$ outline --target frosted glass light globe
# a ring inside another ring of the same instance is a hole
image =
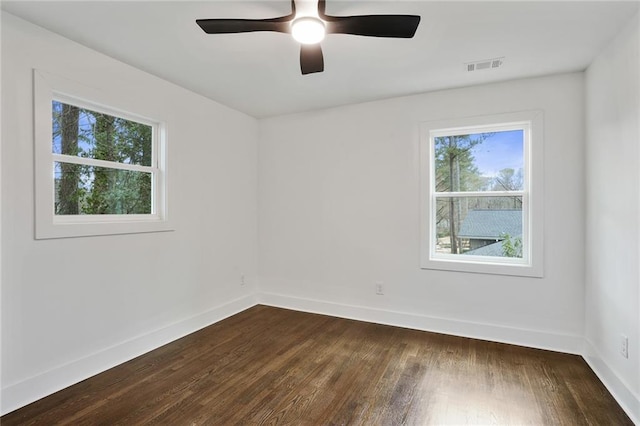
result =
[[[305,44],[316,44],[323,40],[325,35],[325,27],[323,22],[319,19],[311,17],[302,17],[304,18],[299,18],[293,21],[291,29],[293,38],[300,43]]]

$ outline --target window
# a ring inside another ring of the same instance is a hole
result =
[[[54,170],[54,212],[55,216],[78,215],[131,215],[152,213],[152,181],[157,169],[152,153],[154,125],[141,123],[79,107],[59,100],[52,100],[52,147]]]
[[[527,276],[542,276],[541,232],[542,228],[541,201],[538,193],[541,188],[542,117],[537,111],[486,117],[424,123],[422,130],[421,159],[422,178],[421,241],[421,263],[423,268]]]
[[[103,94],[91,89],[36,71],[34,75],[36,179],[36,239],[160,231],[169,230],[166,206],[166,131],[161,122],[105,106],[97,101]]]

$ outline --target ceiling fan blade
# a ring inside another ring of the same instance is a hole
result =
[[[290,32],[290,20],[281,20],[281,18],[275,18],[271,19],[199,19],[195,21],[202,29],[205,33],[210,34],[239,33],[259,31],[270,31],[286,33]]]
[[[301,71],[303,75],[312,73],[323,72],[324,68],[323,54],[321,48],[320,43],[316,44],[310,45],[303,44],[301,45],[300,56],[300,61]]]
[[[420,16],[414,15],[370,15],[348,16],[334,16],[326,15],[326,4],[325,0],[318,0],[318,13],[320,18],[326,22],[326,33],[332,33],[351,34],[355,35],[379,37],[406,38],[412,38],[416,31],[420,21]]]
[[[326,27],[327,33],[351,34],[354,35],[378,37],[405,38],[412,38],[416,31],[420,20],[420,16],[414,15],[368,15],[337,17],[324,15],[323,19],[327,22]]]
[[[276,18],[262,19],[199,19],[195,21],[202,29],[206,34],[211,34],[238,33],[260,31],[270,31],[288,33],[290,32],[290,23],[295,17],[296,9],[295,0],[291,0],[291,4],[292,12],[288,15]]]

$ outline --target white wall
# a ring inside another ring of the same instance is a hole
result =
[[[257,120],[71,42],[3,12],[2,21],[2,407],[4,413],[254,304],[256,257],[256,204]],[[167,120],[169,134],[170,213],[174,220],[175,232],[44,240],[34,240],[32,67],[55,74],[142,102],[155,114]],[[248,285],[240,287],[240,273],[246,274]]]
[[[586,307],[585,336],[588,344],[586,358],[621,403],[640,424],[640,215],[640,82],[640,42],[639,19],[637,15],[632,21],[596,59],[586,71],[587,180],[586,259]],[[629,358],[625,359],[620,353],[621,334],[629,337]]]
[[[2,22],[1,270],[2,298],[2,414],[254,304],[256,290],[262,303],[576,353],[580,353],[585,320],[589,350],[587,358],[626,409],[638,419],[639,367],[639,214],[638,19],[596,60],[587,73],[587,262],[585,266],[584,74],[578,73],[458,89],[263,120],[258,124],[255,120],[3,13]],[[99,76],[103,89],[142,99],[162,117],[168,117],[170,133],[171,210],[176,226],[175,232],[35,241],[33,237],[33,154],[32,67],[81,81]],[[419,265],[419,122],[534,109],[544,110],[545,232],[545,277],[540,279],[420,270]],[[620,332],[630,337],[630,359],[619,358],[617,343]],[[374,295],[374,282],[384,282],[385,296]],[[240,273],[247,274],[248,286],[239,287]],[[105,260],[121,265],[118,270],[103,267]]]
[[[260,298],[263,303],[393,324],[572,352],[580,352],[583,332],[584,273],[584,194],[583,73],[577,73],[458,89],[261,120],[260,129],[258,185],[259,235],[258,249]],[[542,279],[422,270],[419,266],[419,122],[538,109],[544,111],[544,225],[545,275]],[[374,282],[384,281],[385,296],[375,296]]]

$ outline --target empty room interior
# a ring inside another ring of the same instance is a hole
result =
[[[7,424],[365,424],[640,424],[640,1],[345,1],[341,0],[153,1],[1,1],[0,277],[1,281],[0,423]]]

